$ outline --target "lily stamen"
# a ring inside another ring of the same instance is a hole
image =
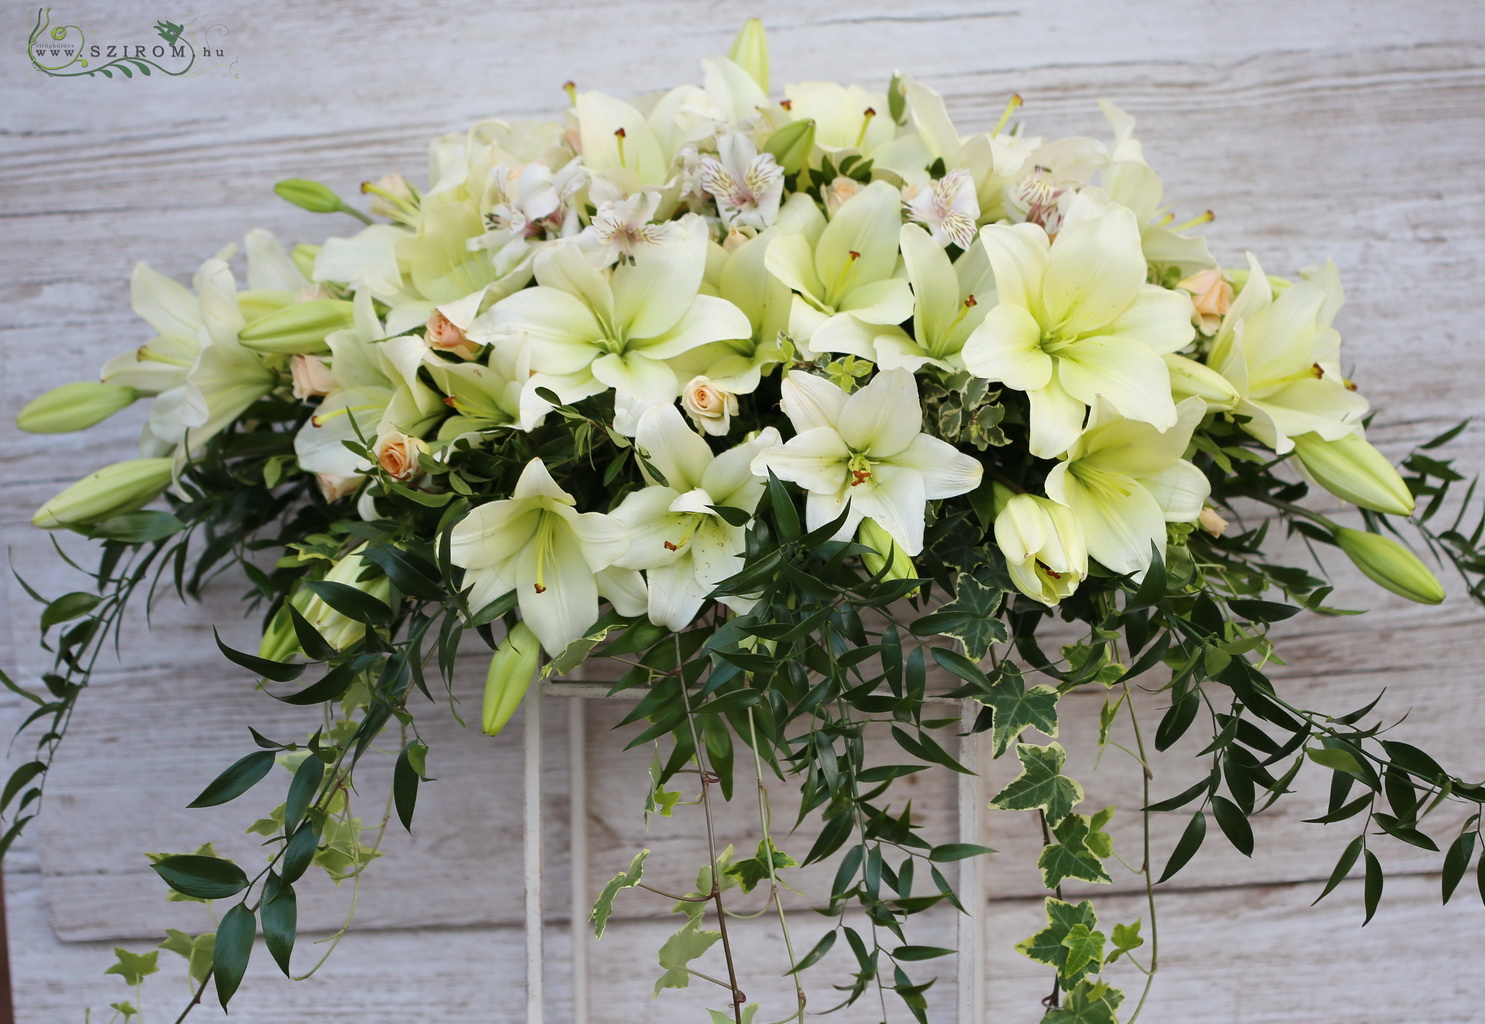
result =
[[[1018,94],[1013,94],[998,121],[990,133],[991,137],[996,137],[1008,122],[1014,111],[1024,104],[1024,99]]]

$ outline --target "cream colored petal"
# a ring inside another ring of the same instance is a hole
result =
[[[1045,388],[1053,373],[1054,360],[1043,351],[1041,326],[1024,307],[1002,303],[990,310],[964,343],[961,356],[967,369],[981,379],[1003,383],[1015,390],[1031,392]]]
[[[1064,336],[1083,334],[1105,327],[1126,311],[1144,283],[1147,272],[1135,215],[1125,207],[1111,206],[1100,215],[1060,233],[1052,248],[1042,288],[1046,326]]]
[[[842,389],[821,377],[801,371],[787,374],[781,386],[781,405],[796,431],[800,433],[819,427],[835,428],[848,397]]]

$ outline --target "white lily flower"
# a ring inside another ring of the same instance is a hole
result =
[[[1329,263],[1312,279],[1293,284],[1275,299],[1269,282],[1254,256],[1247,254],[1251,272],[1246,285],[1232,305],[1215,338],[1208,363],[1232,383],[1240,397],[1233,412],[1248,418],[1241,426],[1280,455],[1293,450],[1293,436],[1312,432],[1328,442],[1359,431],[1369,402],[1349,387],[1339,365],[1340,334],[1330,325],[1344,297],[1334,265]]]
[[[1069,508],[1046,498],[1018,493],[1010,498],[993,520],[996,542],[1005,558],[1012,581],[1021,592],[1047,606],[1053,606],[1071,595],[1086,576],[1088,554],[1080,522]]]
[[[815,352],[843,352],[869,359],[875,358],[874,340],[881,334],[902,334],[897,325],[911,317],[913,306],[909,283],[896,275],[899,263],[898,244],[901,221],[899,191],[888,182],[874,182],[846,201],[813,243],[806,233],[785,234],[769,245],[764,259],[767,270],[798,294],[791,317],[790,334]]]
[[[761,453],[752,463],[753,473],[764,477],[770,470],[781,479],[798,483],[807,493],[806,520],[812,530],[829,523],[850,507],[836,539],[852,536],[864,518],[872,518],[910,557],[923,551],[926,502],[969,492],[978,485],[983,470],[979,462],[942,440],[920,431],[922,416],[914,375],[904,370],[883,370],[868,385],[850,395],[825,379],[801,373],[790,373],[782,384],[782,406],[798,434],[784,445]]]
[[[1195,397],[1183,400],[1177,408],[1177,422],[1164,433],[1143,422],[1124,418],[1100,398],[1094,405],[1091,423],[1048,475],[1045,486],[1049,498],[1070,508],[1083,530],[1088,554],[1116,573],[1134,573],[1140,579],[1151,562],[1152,546],[1164,551],[1167,522],[1184,523],[1198,521],[1211,486],[1202,471],[1183,458],[1193,432],[1205,413],[1205,402]]]
[[[523,405],[545,408],[535,389],[546,386],[568,403],[613,388],[617,404],[635,417],[649,406],[670,404],[679,396],[680,382],[667,360],[709,342],[748,337],[752,330],[744,313],[722,298],[699,294],[706,263],[707,229],[700,217],[689,217],[675,223],[666,242],[641,251],[634,263],[620,266],[608,277],[593,268],[571,242],[559,242],[541,251],[534,264],[538,287],[525,289],[496,303],[473,323],[467,333],[476,342],[504,344],[525,336],[531,343],[531,367],[536,372],[526,383]]]
[[[904,190],[904,204],[910,219],[926,227],[933,241],[942,248],[950,243],[967,250],[974,242],[980,210],[970,171],[956,168],[925,186],[910,186]]]
[[[987,225],[980,233],[995,275],[999,301],[963,345],[964,365],[978,376],[1027,393],[1030,401],[1030,452],[1046,459],[1068,450],[1082,428],[1086,411],[1100,395],[1123,415],[1165,430],[1176,422],[1167,366],[1159,356],[1182,348],[1195,337],[1186,296],[1145,283],[1146,267],[1135,217],[1127,208],[1112,205],[1088,217],[1093,203],[1078,199],[1070,223],[1052,244],[1040,225]]]
[[[890,143],[897,135],[897,127],[888,113],[887,97],[882,93],[872,93],[856,85],[845,86],[829,82],[808,82],[788,85],[784,89],[789,115],[795,120],[814,120],[816,127],[815,138],[817,147],[829,154],[859,153],[870,159],[878,149]]]
[[[995,304],[996,287],[985,247],[973,244],[952,264],[945,250],[915,223],[902,226],[900,242],[906,273],[914,293],[913,336],[884,334],[876,337],[874,361],[884,369],[901,368],[915,371],[927,362],[950,371],[964,368],[961,353],[966,341]]]
[[[751,473],[750,464],[759,453],[781,444],[777,430],[768,426],[754,439],[714,457],[706,441],[689,428],[674,405],[650,408],[639,420],[635,440],[666,480],[628,494],[611,515],[628,527],[630,549],[614,563],[621,568],[645,570],[648,578],[648,616],[653,623],[679,632],[693,619],[717,584],[741,570],[746,528],[728,524],[712,507],[734,507],[752,513],[763,493],[764,481]],[[743,610],[752,602],[728,596],[721,601],[735,610]]]
[[[476,507],[451,530],[451,561],[466,570],[465,583],[470,586],[469,605],[475,611],[514,589],[522,617],[549,656],[559,654],[597,619],[599,590],[595,575],[613,564],[629,547],[624,525],[609,514],[576,512],[575,499],[554,481],[540,458],[527,463],[510,498]]]
[[[734,132],[723,135],[717,142],[720,159],[709,156],[701,157],[701,185],[706,192],[715,198],[723,224],[729,227],[746,226],[760,231],[771,227],[778,214],[784,183],[784,173],[770,153],[759,153],[752,139],[741,133]]]

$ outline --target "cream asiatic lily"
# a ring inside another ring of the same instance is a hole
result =
[[[1329,262],[1309,280],[1301,281],[1284,290],[1277,298],[1256,259],[1249,253],[1250,274],[1247,283],[1233,303],[1214,340],[1208,364],[1230,381],[1240,396],[1233,412],[1247,418],[1241,426],[1280,455],[1293,450],[1293,436],[1312,432],[1328,442],[1360,430],[1369,402],[1349,387],[1339,365],[1340,334],[1330,325],[1344,298],[1335,267]]]
[[[1167,522],[1180,523],[1197,521],[1211,487],[1203,472],[1183,457],[1193,432],[1205,414],[1205,402],[1195,397],[1183,400],[1177,408],[1177,422],[1163,433],[1147,423],[1122,417],[1110,404],[1096,400],[1090,424],[1048,475],[1045,486],[1049,498],[1070,508],[1083,530],[1088,554],[1113,571],[1142,577],[1151,562],[1152,546],[1164,550]]]
[[[842,352],[874,360],[874,341],[881,334],[902,334],[897,325],[911,317],[914,303],[908,281],[896,276],[899,262],[898,241],[902,221],[899,191],[887,182],[872,182],[845,202],[812,243],[807,233],[787,233],[772,242],[764,258],[768,270],[797,294],[790,322],[790,334],[816,352]]]
[[[883,370],[868,385],[850,395],[823,378],[791,372],[782,384],[782,406],[798,434],[787,443],[759,454],[752,462],[753,473],[763,477],[770,471],[782,479],[798,483],[807,493],[806,520],[811,530],[826,524],[848,511],[836,539],[851,536],[864,518],[873,519],[910,556],[923,551],[926,502],[968,492],[978,485],[983,470],[979,462],[942,440],[920,431],[922,415],[914,376],[906,370]]]
[[[522,617],[549,655],[559,654],[597,619],[600,588],[595,576],[621,558],[628,547],[627,530],[616,518],[598,512],[577,513],[574,498],[555,482],[540,458],[528,462],[509,498],[476,507],[451,529],[451,561],[464,568],[470,608],[476,610],[514,589]]]
[[[561,241],[542,251],[536,261],[536,285],[497,302],[471,325],[467,336],[481,343],[508,344],[526,339],[531,343],[531,369],[522,404],[546,405],[534,393],[539,386],[551,389],[564,401],[574,401],[613,388],[620,413],[617,428],[633,430],[633,421],[649,406],[674,403],[681,384],[667,360],[711,342],[748,337],[753,331],[745,315],[728,301],[700,293],[707,252],[707,226],[698,216],[676,221],[663,243],[640,250],[632,264],[619,265],[609,277],[592,267],[573,243]]]
[[[641,415],[634,440],[665,479],[627,495],[611,515],[628,527],[629,551],[615,562],[618,567],[646,571],[648,582],[648,616],[653,623],[679,632],[693,619],[717,584],[741,569],[746,529],[728,524],[713,507],[733,507],[752,513],[763,493],[764,481],[751,473],[750,464],[759,453],[780,444],[779,432],[768,426],[752,440],[714,456],[706,441],[690,429],[675,406],[656,406]],[[742,611],[750,602],[729,596],[721,602]]]
[[[1086,411],[1100,396],[1123,415],[1165,430],[1176,424],[1169,373],[1160,355],[1182,349],[1194,336],[1187,297],[1146,283],[1146,266],[1134,213],[1114,204],[1102,209],[1080,195],[1054,244],[1038,224],[989,225],[980,234],[994,272],[998,302],[965,342],[962,353],[965,367],[978,376],[1027,393],[1030,401],[1030,452],[1047,459],[1066,451],[1081,431]]]
[[[884,369],[899,368],[914,370],[929,362],[946,370],[963,369],[961,353],[966,341],[995,304],[995,282],[984,246],[973,245],[952,262],[944,249],[933,241],[924,229],[913,223],[901,228],[900,245],[908,279],[914,294],[911,338],[904,333],[879,335],[874,341],[874,361]]]

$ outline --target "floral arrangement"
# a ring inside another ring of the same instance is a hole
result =
[[[139,458],[100,468],[36,510],[37,527],[74,530],[101,543],[92,588],[43,601],[42,630],[57,660],[40,693],[3,681],[36,705],[37,755],[5,787],[6,847],[34,814],[67,722],[131,595],[164,585],[193,596],[224,566],[238,567],[263,618],[258,650],[220,650],[278,701],[325,708],[324,726],[305,738],[262,735],[192,805],[220,805],[287,767],[284,801],[250,828],[265,838],[265,863],[240,866],[205,849],[152,858],[172,897],[225,903],[205,935],[172,932],[163,943],[225,1007],[242,980],[257,932],[286,974],[296,942],[296,888],[313,865],[340,881],[368,869],[379,827],[353,811],[354,772],[375,743],[397,749],[391,803],[409,829],[429,756],[417,720],[439,713],[466,633],[491,648],[481,725],[491,735],[506,726],[534,680],[607,657],[626,666],[612,690],[634,701],[627,741],[655,746],[652,786],[635,811],[671,813],[683,787],[698,789],[712,845],[694,891],[672,897],[686,922],[660,952],[660,988],[716,982],[714,1021],[802,1020],[816,963],[847,964],[842,1004],[866,997],[926,1022],[933,961],[954,951],[912,941],[912,916],[961,903],[944,867],[991,850],[925,841],[893,783],[924,768],[959,771],[951,737],[981,731],[1022,770],[991,802],[1038,821],[1047,912],[1017,948],[1049,970],[1045,1024],[1114,1022],[1127,1001],[1104,975],[1123,958],[1149,983],[1158,965],[1143,919],[1101,925],[1091,900],[1064,899],[1063,883],[1111,881],[1110,809],[1088,810],[1056,738],[1059,700],[1078,688],[1106,693],[1099,742],[1127,718],[1144,781],[1144,804],[1118,813],[1189,817],[1177,846],[1120,857],[1154,891],[1195,856],[1211,824],[1244,854],[1254,847],[1249,817],[1285,794],[1304,769],[1330,773],[1330,800],[1315,819],[1352,828],[1322,897],[1361,863],[1368,920],[1382,895],[1381,836],[1442,853],[1445,900],[1476,859],[1484,790],[1368,722],[1370,710],[1313,711],[1270,681],[1268,625],[1346,597],[1305,568],[1271,560],[1285,534],[1348,558],[1382,588],[1430,605],[1446,595],[1399,530],[1459,568],[1472,599],[1485,601],[1484,529],[1449,492],[1460,476],[1426,444],[1397,471],[1365,438],[1368,401],[1343,372],[1336,320],[1344,296],[1334,265],[1271,277],[1250,253],[1241,269],[1220,268],[1191,222],[1176,224],[1127,114],[1105,102],[1111,138],[1041,139],[1012,124],[1019,96],[992,129],[962,136],[933,89],[901,74],[882,92],[830,83],[793,84],[773,99],[761,26],[749,22],[728,56],[704,60],[704,81],[635,103],[569,87],[571,109],[550,123],[485,122],[433,141],[425,188],[395,175],[364,185],[370,216],[313,181],[282,181],[276,191],[306,211],[357,217],[360,230],[289,248],[260,230],[215,254],[185,287],[140,264],[132,280],[133,308],[157,334],[106,363],[99,382],[71,383],[28,404],[19,426],[40,433],[84,429],[141,399],[150,403]],[[709,811],[743,761],[800,789],[801,821],[792,837],[770,830],[752,858],[719,850]],[[747,965],[733,958],[724,923],[750,894],[778,912],[789,962]],[[830,925],[818,941],[795,943],[779,896],[797,862],[837,864],[829,890],[810,894]],[[1210,731],[1208,774],[1183,793],[1161,792],[1157,755],[1193,729]],[[749,969],[792,977],[796,1002],[764,1010],[741,995]],[[600,936],[622,889],[649,889],[642,851],[599,897],[591,922]],[[1445,800],[1477,807],[1452,836],[1430,837],[1423,819]],[[111,970],[135,985],[158,968],[156,955],[123,952]],[[1319,489],[1359,508],[1348,527],[1304,502]],[[974,720],[941,717],[929,689],[980,706]],[[1071,639],[1049,653],[1038,637],[1056,622]]]

